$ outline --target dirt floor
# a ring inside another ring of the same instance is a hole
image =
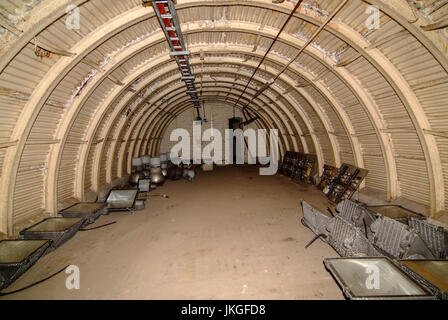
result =
[[[337,257],[336,253],[327,245],[317,240],[309,249],[303,248],[314,234],[300,223],[301,213],[300,200],[304,199],[323,210],[327,207],[327,202],[320,192],[313,186],[304,187],[283,176],[259,176],[257,167],[236,166],[232,167],[215,167],[214,172],[199,172],[195,182],[184,181],[168,182],[152,194],[167,193],[170,199],[158,197],[149,198],[145,210],[132,215],[128,213],[112,213],[108,216],[103,216],[91,227],[117,221],[113,226],[87,232],[79,232],[66,244],[39,260],[37,264],[5,291],[11,291],[25,286],[47,276],[69,264],[78,266],[80,270],[80,290],[68,290],[65,284],[68,274],[62,273],[37,286],[2,299],[343,299],[341,291],[331,276],[325,269],[322,261],[324,257]]]

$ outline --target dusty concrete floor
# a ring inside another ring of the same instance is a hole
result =
[[[153,193],[168,193],[170,199],[150,197],[145,210],[131,215],[127,213],[114,213],[100,218],[94,226],[113,221],[119,222],[107,228],[86,232],[78,232],[75,237],[58,249],[41,259],[37,264],[5,291],[15,290],[43,278],[69,264],[76,265],[80,268],[81,290],[67,290],[65,286],[67,276],[64,272],[37,286],[3,299],[343,299],[342,293],[322,263],[323,257],[337,257],[336,253],[327,245],[318,240],[308,249],[303,248],[314,235],[300,223],[301,211],[299,200],[304,199],[323,210],[327,207],[325,198],[313,186],[303,187],[282,176],[259,176],[257,167],[217,167],[214,172],[200,172],[194,182],[185,181],[169,182]]]

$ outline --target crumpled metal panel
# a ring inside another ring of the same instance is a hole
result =
[[[371,229],[374,234],[374,238],[373,241],[374,245],[391,257],[398,259],[433,259],[435,258],[427,246],[415,230],[399,222],[389,218],[381,216],[372,224]]]
[[[303,216],[302,223],[313,231],[317,235],[323,234],[328,236],[328,231],[325,229],[330,220],[330,218],[310,205],[306,201],[302,201],[302,206]]]
[[[378,256],[382,255],[376,250],[371,242],[364,234],[364,230],[349,223],[339,216],[331,219],[331,220],[327,227],[329,234],[328,243],[343,257],[355,257]]]
[[[367,210],[362,204],[349,200],[344,200],[339,203],[336,209],[339,213],[339,216],[346,221],[360,228],[365,228],[370,234],[370,227],[372,223],[376,220],[376,216]]]
[[[308,227],[317,235],[323,235],[322,240],[329,243],[335,250],[339,254],[344,257],[382,256],[374,247],[371,241],[365,235],[369,236],[368,229],[362,223],[363,227],[361,228],[350,222],[347,220],[352,220],[350,215],[340,214],[332,219],[311,206],[306,202],[302,200],[303,214],[302,222]],[[361,213],[361,219],[363,216]]]
[[[446,259],[448,255],[448,232],[441,227],[436,226],[422,220],[413,218],[409,218],[409,225],[417,231],[419,235],[426,244],[433,254],[437,259]]]
[[[342,256],[347,256],[347,252],[349,244],[351,241],[351,239],[354,239],[356,235],[356,230],[354,226],[348,223],[339,217],[333,218],[328,226],[329,236],[329,244]]]

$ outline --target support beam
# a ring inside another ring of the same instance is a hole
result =
[[[397,38],[401,38],[401,37],[409,35],[409,32],[406,30],[401,30],[397,32],[383,38],[373,43],[365,48],[367,50],[373,49],[385,44],[393,40],[397,40]]]
[[[420,27],[425,31],[432,31],[444,29],[448,27],[448,17],[445,17],[439,21],[428,25],[422,26]]]
[[[95,70],[102,72],[103,71],[98,64],[86,58],[84,58],[81,62],[91,67]],[[119,86],[123,86],[124,84],[120,81],[110,74],[108,74],[107,77],[110,80],[115,84]]]
[[[435,136],[444,138],[448,138],[448,132],[444,132],[431,130],[424,129],[424,133],[427,134]]]
[[[4,142],[0,143],[0,149],[4,149],[14,146],[16,146],[19,140],[15,140],[15,141]]]
[[[359,160],[357,161],[361,160],[362,162],[362,157],[355,157]],[[240,50],[241,50],[241,49],[240,48]]]
[[[335,63],[335,67],[345,67],[354,62],[362,56],[360,53],[356,53],[353,57],[344,61],[340,62],[336,64]]]
[[[448,76],[447,76],[439,79],[427,81],[428,80],[420,80],[412,82],[410,82],[410,86],[415,90],[419,90],[428,88],[442,84],[444,84],[448,83]]]
[[[217,71],[215,67],[211,70],[207,72],[214,72],[218,73],[222,71]],[[284,125],[280,125],[280,127],[277,123],[277,127],[280,128],[286,126]],[[222,62],[222,59],[220,62],[219,59],[216,63],[218,64]],[[295,124],[293,125],[297,125],[296,124],[295,122],[291,122],[291,120],[287,121]],[[305,123],[307,123],[306,116],[304,119]],[[273,100],[271,100],[271,103],[277,103]],[[316,151],[318,147],[316,143],[315,147]],[[128,164],[128,168],[130,168],[130,161]],[[303,142],[306,147],[306,143],[304,140]],[[286,110],[283,107],[279,109],[281,109]],[[305,115],[301,114],[300,116],[302,117]],[[289,111],[286,111],[286,113],[287,115]],[[296,127],[297,130],[301,130],[300,129]],[[232,82],[229,82],[229,84],[232,84]],[[319,157],[319,159],[322,159],[322,157]],[[157,102],[157,98],[155,98],[156,100]],[[261,78],[260,80],[257,81],[261,81]],[[242,91],[237,90],[240,92]],[[279,117],[279,115],[276,116]],[[315,143],[317,142],[315,141],[314,141]],[[308,151],[307,148],[306,151]],[[217,81],[219,80],[218,78]],[[286,127],[288,126],[287,124]],[[294,140],[293,142],[295,143]],[[272,97],[271,99],[273,99]],[[276,110],[275,108],[274,110]],[[170,98],[171,100],[171,97]],[[275,117],[274,118],[275,120]],[[322,165],[323,167],[323,164]]]
[[[173,100],[172,96],[179,96],[179,91],[178,93],[177,89],[173,91],[174,90],[167,88],[169,89],[166,89],[170,96],[170,101],[171,99],[173,104],[174,103],[178,100]],[[285,127],[285,125],[286,124],[281,123],[281,119],[279,123],[276,118],[279,116],[277,115],[273,116],[268,116],[272,119],[274,119],[273,121],[277,127]],[[139,122],[142,124],[149,125],[149,121],[147,119],[143,119]],[[131,164],[129,159],[128,158],[127,169],[130,170],[130,166]],[[131,145],[131,150],[134,150],[132,154],[137,154],[135,153],[138,152],[133,149],[136,147],[132,146]],[[168,93],[164,92],[159,93],[162,96],[164,96]],[[270,114],[269,110],[267,110],[262,114],[267,113],[267,115],[271,115]],[[155,101],[159,101],[159,100],[156,96]],[[136,118],[141,119],[141,115]],[[283,109],[283,106],[281,106],[280,109]],[[237,91],[241,92],[241,89]],[[243,100],[247,100],[244,97]],[[289,126],[287,125],[286,125],[287,128]],[[233,101],[236,101],[236,97],[235,100]],[[228,83],[231,84],[231,82]],[[291,130],[290,127],[289,130]],[[124,152],[124,150],[121,151]]]
[[[136,47],[143,47],[144,42],[146,42],[146,40],[143,41],[143,42],[136,45]],[[74,110],[76,110],[75,108]]]
[[[159,64],[156,60],[154,63],[154,65],[158,65]],[[136,77],[135,79],[139,78],[141,76],[134,76]],[[160,71],[163,73],[167,70],[163,70],[165,71]],[[119,108],[115,109],[118,110],[118,113],[120,109]],[[86,151],[84,151],[84,154],[86,154]],[[79,175],[78,174],[78,178],[77,180],[79,179]],[[79,187],[76,189],[79,190]],[[82,172],[82,170],[79,171]],[[83,177],[80,178],[83,179]],[[94,127],[89,127],[92,128]],[[153,79],[155,79],[154,77]],[[83,163],[82,161],[81,163]],[[78,183],[77,185],[79,185]]]
[[[140,116],[137,118],[141,119],[139,122],[135,122],[127,132],[125,137],[130,142],[132,137],[140,136],[140,132],[144,132],[152,127],[153,121],[156,116],[152,114],[148,114],[145,116]],[[122,145],[119,154],[123,156],[119,156],[118,172],[129,171],[131,163],[129,158],[127,159],[127,163],[124,163],[124,155],[128,149],[129,150],[128,154],[137,155],[140,149],[139,144],[131,143],[130,145],[126,144]],[[178,94],[179,98],[173,102],[173,109],[177,108],[178,104],[184,104],[188,101],[183,97]],[[157,125],[160,126],[159,121]],[[145,135],[148,136],[148,134]]]
[[[423,130],[430,130],[430,128],[423,128]],[[434,173],[435,172],[438,170],[434,169]],[[20,155],[21,153],[20,152],[22,151],[19,150]],[[432,183],[436,183],[434,182],[436,181],[432,182]],[[432,146],[431,145],[431,147],[432,147]],[[439,190],[439,192],[440,192],[440,191]]]

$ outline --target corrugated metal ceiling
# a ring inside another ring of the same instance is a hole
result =
[[[55,214],[59,205],[80,199],[91,189],[96,191],[127,173],[132,156],[159,150],[161,136],[177,114],[190,107],[182,86],[175,62],[169,58],[167,44],[151,8],[143,8],[139,0],[31,1],[10,0],[0,4],[1,27],[0,98],[0,158],[2,186],[0,212],[2,232],[12,232],[13,225],[43,212]],[[386,191],[391,198],[401,196],[429,206],[432,214],[447,207],[448,203],[448,99],[448,54],[446,30],[424,31],[417,26],[430,24],[446,17],[447,5],[437,6],[437,1],[414,10],[404,1],[352,0],[273,85],[254,101],[251,108],[262,116],[258,126],[280,128],[282,147],[316,153],[320,164],[340,165],[343,161],[353,163],[370,170],[366,186]],[[177,9],[195,74],[204,74],[203,96],[233,105],[296,1],[274,4],[269,0],[247,1],[218,1],[178,0]],[[259,88],[283,68],[341,1],[308,1],[303,3],[277,41],[242,100],[243,106]],[[372,31],[366,27],[366,9],[372,3],[381,9],[381,29]],[[70,4],[79,5],[80,30],[67,30],[65,8]],[[46,51],[50,51],[49,57],[37,57]],[[206,60],[199,59],[202,51]]]

